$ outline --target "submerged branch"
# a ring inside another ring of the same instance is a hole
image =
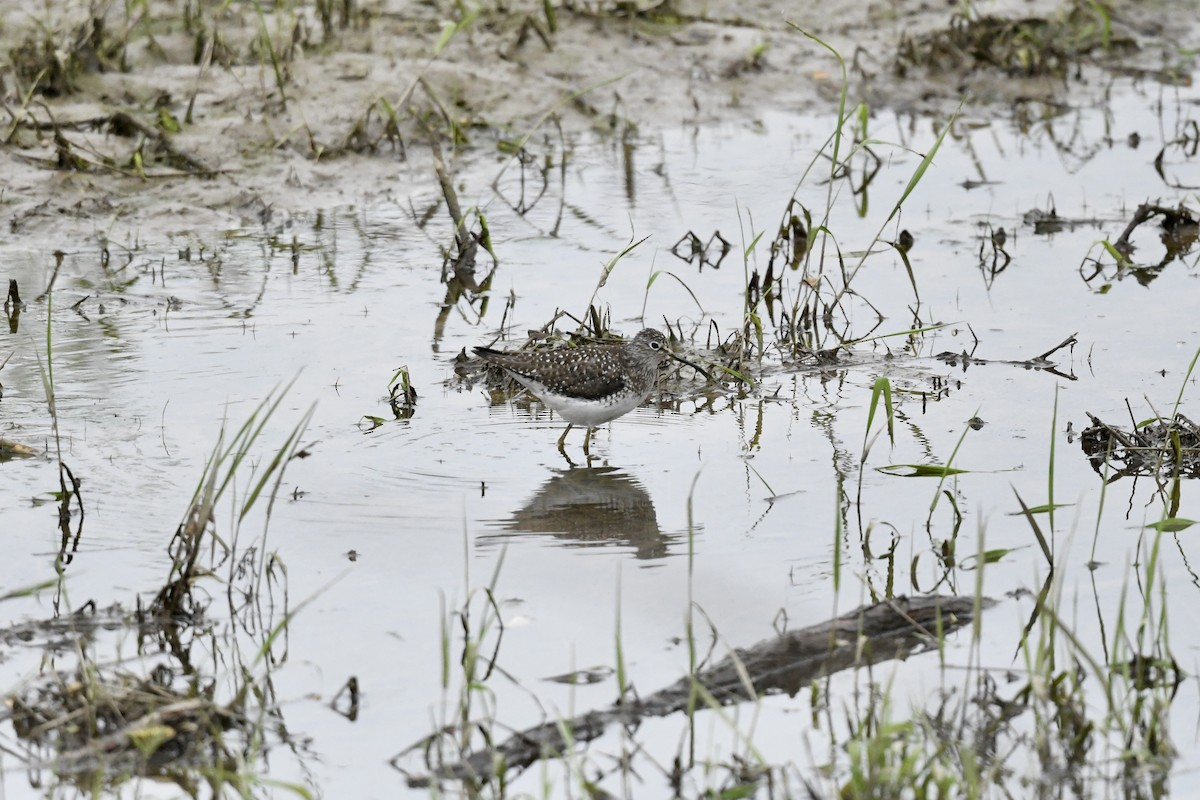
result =
[[[994,601],[969,597],[935,596],[893,599],[866,606],[822,624],[790,632],[734,653],[693,678],[688,676],[644,699],[618,702],[609,708],[593,711],[565,720],[553,721],[516,733],[505,742],[469,753],[456,763],[429,764],[430,775],[409,775],[409,786],[425,786],[442,779],[486,781],[503,772],[511,779],[514,770],[524,769],[542,758],[558,757],[575,744],[596,739],[612,723],[635,724],[642,719],[686,711],[700,687],[721,705],[753,700],[764,694],[784,692],[792,696],[818,678],[847,669],[894,659],[902,659],[933,644],[942,636],[971,622],[977,608],[988,608]],[[439,736],[455,732],[442,731],[415,744],[393,759],[393,765],[407,753],[424,750],[431,762]]]

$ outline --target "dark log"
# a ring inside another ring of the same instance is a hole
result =
[[[502,770],[510,777],[540,759],[560,756],[571,746],[598,738],[611,723],[619,722],[630,726],[648,717],[659,717],[686,710],[696,697],[696,683],[721,704],[743,702],[767,694],[782,692],[792,696],[818,678],[851,668],[909,656],[936,645],[940,637],[973,621],[975,611],[995,604],[987,598],[933,596],[891,599],[857,609],[834,620],[784,634],[740,650],[693,677],[687,677],[647,697],[634,701],[625,701],[566,720],[553,721],[516,733],[503,743],[469,753],[456,763],[429,763],[430,776],[409,776],[409,786],[424,786],[441,779],[488,781]],[[435,751],[436,736],[413,745],[393,761],[414,750]]]

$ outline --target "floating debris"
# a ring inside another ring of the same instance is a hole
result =
[[[1190,478],[1200,477],[1200,427],[1181,413],[1176,413],[1172,420],[1158,418],[1126,430],[1108,424],[1088,412],[1092,424],[1080,434],[1081,447],[1096,471],[1102,474],[1105,463],[1117,471],[1115,477],[1145,475],[1166,476],[1177,475]]]
[[[9,713],[15,734],[42,756],[59,776],[85,776],[85,786],[94,775],[120,782],[131,774],[158,775],[172,767],[185,768],[205,764],[222,764],[220,733],[246,724],[242,714],[188,690],[171,688],[171,670],[165,667],[144,678],[120,671],[104,671],[91,664],[72,672],[49,671],[35,685],[8,699]]]
[[[0,462],[4,462],[17,458],[32,458],[38,456],[40,451],[10,439],[0,438]],[[0,387],[0,396],[2,396],[2,387]]]

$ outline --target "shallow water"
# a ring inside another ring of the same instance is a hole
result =
[[[1009,123],[957,123],[899,219],[917,240],[911,256],[925,320],[945,328],[857,345],[848,363],[829,368],[773,364],[753,396],[696,396],[639,409],[596,433],[593,471],[571,470],[554,446],[563,425],[534,403],[491,404],[482,387],[465,388],[454,376],[454,355],[495,338],[502,319],[517,341],[561,310],[584,314],[605,263],[629,241],[651,237],[619,262],[596,298],[624,334],[662,321],[732,331],[740,325],[746,275],[739,253],[766,228],[749,266],[765,271],[765,247],[792,192],[813,212],[826,206],[825,167],[799,178],[833,127],[832,119],[766,114],[759,124],[577,141],[534,209],[514,214],[519,176],[511,165],[492,191],[500,158],[458,165],[461,202],[485,210],[499,261],[486,314],[463,299],[438,321],[444,295],[439,248],[452,236],[443,208],[423,227],[416,219],[438,196],[430,189],[227,232],[146,232],[103,267],[99,242],[71,242],[50,306],[33,302],[1,344],[4,436],[41,447],[52,437],[38,358],[46,363],[47,315],[63,459],[80,479],[85,517],[65,568],[68,608],[153,594],[168,573],[167,547],[226,418],[235,430],[259,402],[292,379],[257,459],[269,459],[295,421],[316,404],[304,440],[311,456],[290,464],[264,534],[261,514],[244,525],[243,539],[279,553],[294,616],[272,675],[287,727],[314,757],[272,759],[271,777],[312,782],[328,797],[396,797],[405,784],[387,760],[432,731],[453,704],[441,687],[441,619],[497,573],[496,594],[506,626],[499,662],[509,679],[492,681],[497,719],[514,728],[613,702],[616,682],[569,688],[544,678],[615,661],[616,624],[629,677],[644,694],[687,674],[684,616],[693,601],[720,636],[716,653],[827,619],[887,590],[887,564],[877,558],[895,542],[894,592],[974,591],[976,573],[960,564],[982,546],[1014,550],[985,571],[983,593],[999,599],[1040,588],[1047,565],[1012,492],[1032,506],[1049,502],[1050,441],[1054,436],[1053,499],[1061,504],[1053,535],[1067,623],[1096,651],[1135,575],[1145,525],[1162,516],[1149,481],[1111,484],[1101,506],[1101,482],[1065,431],[1088,426],[1087,411],[1117,425],[1169,411],[1182,385],[1188,414],[1195,388],[1184,376],[1199,344],[1194,250],[1143,287],[1135,279],[1083,281],[1079,266],[1099,238],[1116,239],[1138,202],[1188,202],[1154,173],[1153,156],[1196,112],[1197,90],[1117,84],[1106,107],[1078,109],[1019,130]],[[0,464],[6,557],[0,563],[0,588],[52,578],[60,543],[56,505],[30,503],[59,488],[54,463],[36,458]],[[870,123],[883,163],[862,218],[844,181],[836,182],[831,229],[852,266],[937,136],[933,122],[879,112]],[[852,302],[852,337],[898,333],[912,327],[913,287],[892,251],[870,256],[852,286],[884,315]],[[767,700],[754,724],[768,757],[811,768],[803,742],[824,748],[802,698]],[[952,527],[953,511],[934,480],[890,477],[877,466],[946,461],[975,415],[987,425],[967,432],[954,464],[970,471],[946,483],[962,515],[958,569],[936,563]],[[1033,600],[1028,595],[1007,600],[984,617],[983,665],[1009,668]],[[1188,531],[1166,537],[1161,556],[1170,618],[1186,621],[1198,586]],[[28,302],[49,282],[56,243],[8,238],[4,260]],[[877,437],[859,475],[871,386],[882,375],[900,392],[895,445]],[[1186,683],[1175,700],[1178,789],[1194,784],[1196,685]],[[668,251],[688,229],[705,241],[717,229],[735,246],[719,269],[690,266]],[[370,430],[363,415],[387,417],[387,381],[405,365],[419,396],[414,416]],[[951,366],[932,357],[946,350],[994,360],[1029,360],[1075,333],[1079,344],[1050,356],[1061,375],[1000,363]],[[664,765],[678,748],[680,722],[658,719],[638,733]],[[988,226],[1006,229],[1010,265],[991,276],[977,256]],[[915,699],[938,678],[933,654],[893,667]],[[364,689],[363,712],[351,723],[326,705],[351,674]],[[1025,212],[1050,209],[1087,223],[1049,235],[1035,234]],[[7,686],[36,670],[37,652],[14,652],[1,661]],[[0,605],[11,619],[47,617],[51,595]],[[1186,669],[1200,641],[1184,623],[1172,629],[1171,646]],[[9,762],[2,779],[4,797],[41,796]],[[1196,184],[1196,158],[1178,157],[1170,174]],[[107,661],[131,650],[101,639],[95,650]],[[631,793],[660,797],[664,784],[654,775]],[[611,731],[596,752],[617,752],[620,736]],[[560,158],[558,144],[537,142],[530,149]],[[1145,227],[1138,257],[1159,247]],[[965,655],[968,637],[958,636],[948,660]],[[567,449],[581,461],[577,431]]]

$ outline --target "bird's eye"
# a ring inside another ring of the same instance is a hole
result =
[[[656,350],[661,350],[663,346],[660,342],[655,341],[650,344],[651,349]]]

